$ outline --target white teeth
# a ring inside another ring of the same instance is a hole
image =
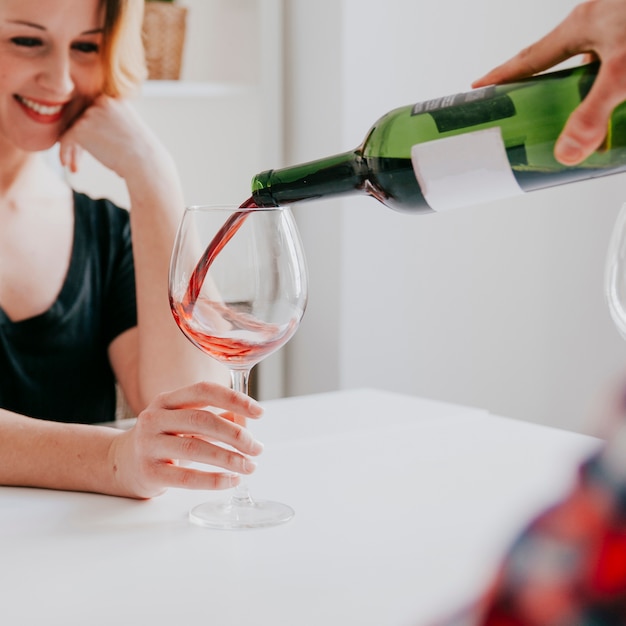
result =
[[[42,115],[47,115],[51,116],[59,113],[63,107],[63,105],[59,105],[49,106],[38,103],[27,98],[21,96],[17,96],[20,102],[29,108],[38,113]]]

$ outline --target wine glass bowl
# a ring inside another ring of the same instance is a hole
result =
[[[615,325],[622,338],[626,339],[626,202],[621,208],[616,219],[611,236],[606,257],[605,276],[605,293],[610,314]]]
[[[233,388],[244,393],[248,393],[248,377],[252,367],[284,345],[295,334],[306,307],[308,291],[306,265],[300,237],[291,210],[283,207],[262,208],[211,206],[192,206],[185,210],[179,226],[171,258],[169,282],[169,296],[172,313],[180,329],[195,346],[229,368]],[[283,504],[252,499],[244,482],[240,484],[227,502],[207,502],[191,509],[190,518],[194,523],[213,528],[251,528],[285,522],[293,516],[293,509]]]

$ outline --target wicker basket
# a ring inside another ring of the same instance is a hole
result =
[[[180,76],[186,29],[187,8],[167,2],[147,1],[145,5],[143,28],[144,45],[149,79],[158,80],[178,80]]]

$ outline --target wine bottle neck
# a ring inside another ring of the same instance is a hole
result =
[[[367,178],[367,169],[359,151],[355,150],[291,167],[261,172],[254,177],[252,184],[252,198],[258,207],[280,206],[304,200],[324,198],[353,192],[363,189]]]

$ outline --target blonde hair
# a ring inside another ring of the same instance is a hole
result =
[[[142,28],[144,5],[145,0],[101,0],[101,6],[104,16],[103,54],[104,62],[104,77],[103,92],[107,95],[115,97],[120,96],[126,96],[137,88],[147,75],[142,35]]]

